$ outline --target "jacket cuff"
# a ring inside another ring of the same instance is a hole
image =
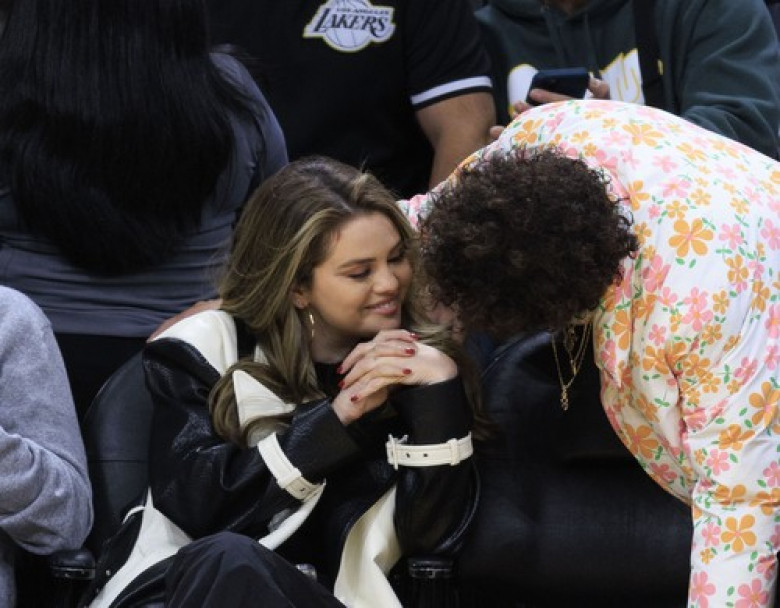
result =
[[[361,452],[360,448],[332,409],[330,400],[324,400],[311,406],[303,405],[298,408],[292,423],[287,431],[277,436],[279,444],[289,460],[309,482],[318,483],[331,471],[339,469],[347,462],[356,458]]]
[[[430,385],[407,388],[392,394],[390,401],[405,423],[408,430],[409,444],[436,444],[445,442],[451,439],[460,439],[468,433],[471,419],[464,389],[460,378],[456,377],[449,380]]]

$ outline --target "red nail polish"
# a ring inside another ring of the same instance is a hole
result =
[[[408,368],[404,368],[402,371],[404,375],[410,375],[412,372],[412,370]]]
[[[343,389],[345,383],[344,380],[342,380],[338,382],[338,387],[341,389]]]
[[[336,372],[337,374],[341,374],[343,373],[343,369],[342,366],[340,366],[336,368]]]
[[[358,401],[359,399],[359,395],[356,394],[350,397],[350,401],[353,402],[353,403]]]
[[[418,339],[418,335],[417,334],[413,332],[409,332],[409,336],[413,339],[416,340]]]
[[[416,350],[414,348],[410,347],[409,348],[405,348],[404,351],[407,354],[411,354],[409,355],[415,354]]]

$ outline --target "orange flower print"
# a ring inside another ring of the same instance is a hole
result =
[[[715,585],[709,581],[707,572],[694,572],[691,578],[690,587],[690,598],[693,603],[700,608],[709,608],[709,603],[708,596],[714,595],[716,591]],[[702,560],[706,564],[710,558],[705,559],[702,554]],[[708,549],[706,552],[711,553]]]
[[[659,447],[659,442],[652,437],[652,432],[649,426],[641,425],[635,429],[631,424],[625,424],[625,434],[628,441],[630,451],[635,454],[647,460],[651,459],[655,450]]]
[[[706,325],[702,333],[702,339],[705,343],[709,345],[714,343],[718,341],[722,338],[721,325],[716,323]]]
[[[692,146],[690,143],[686,142],[676,147],[677,149],[687,156],[691,161],[698,162],[706,160],[706,155],[702,149]]]
[[[649,294],[634,300],[632,306],[634,317],[637,319],[645,319],[649,317],[653,310],[657,297]]]
[[[712,197],[710,193],[700,188],[698,188],[691,193],[690,198],[696,205],[704,207],[709,205]]]
[[[512,137],[513,145],[522,146],[525,144],[532,144],[536,143],[543,121],[541,120],[526,120],[519,125]]]
[[[634,227],[634,232],[641,245],[645,243],[652,237],[652,231],[649,227],[646,222],[638,222]]]
[[[684,359],[682,364],[684,376],[695,378],[699,380],[708,374],[711,362],[708,358],[704,358],[694,353],[693,353]]]
[[[712,298],[713,302],[712,307],[715,313],[721,314],[725,313],[728,308],[730,301],[728,294],[725,290],[721,290],[720,292],[714,293]]]
[[[677,250],[677,256],[683,258],[687,256],[691,248],[696,255],[703,256],[709,251],[706,242],[712,240],[714,236],[711,230],[704,227],[703,222],[700,218],[695,218],[691,224],[686,221],[681,219],[676,221],[674,225],[674,229],[677,234],[673,236],[669,239],[669,245]]]
[[[729,202],[730,205],[738,215],[742,215],[746,214],[749,208],[748,202],[742,198],[732,198]],[[729,189],[728,184],[724,184],[724,189]]]
[[[626,350],[629,346],[631,335],[631,326],[632,322],[629,313],[627,309],[621,309],[615,312],[612,328],[615,338],[617,341],[617,347],[621,350]]]
[[[632,145],[637,146],[643,144],[652,147],[658,146],[658,139],[663,137],[662,133],[654,129],[653,126],[647,123],[641,123],[639,124],[632,124],[626,125],[622,128],[628,132],[632,139],[631,140]]]
[[[725,529],[720,536],[723,543],[730,543],[734,552],[742,552],[746,545],[750,547],[754,546],[757,541],[756,534],[751,531],[756,519],[753,515],[747,514],[738,520],[736,517],[727,517],[725,521]]]
[[[632,182],[628,185],[628,189],[630,196],[631,207],[633,211],[639,210],[644,203],[648,202],[650,198],[650,194],[644,190],[644,184],[641,180]]]
[[[762,383],[760,393],[752,393],[749,397],[749,401],[750,405],[758,410],[751,418],[753,425],[763,427],[770,425],[772,421],[778,417],[778,409],[780,402],[780,388],[776,388],[768,381]]]
[[[758,506],[764,515],[771,516],[780,505],[780,488],[773,488],[770,492],[764,491],[757,493],[750,503],[751,506]]]
[[[729,269],[727,274],[729,282],[733,285],[736,292],[740,293],[747,288],[747,280],[749,276],[749,270],[744,264],[743,256],[737,255],[732,258],[726,258],[725,261]]]
[[[733,506],[745,502],[747,493],[745,485],[738,484],[732,488],[727,487],[722,485],[718,485],[714,493],[714,498],[719,504],[727,506]]]
[[[757,310],[762,312],[766,310],[767,301],[772,296],[769,287],[762,281],[758,280],[753,283],[753,298],[751,305]]]
[[[685,213],[688,211],[688,207],[679,200],[675,200],[670,204],[668,205],[667,212],[668,216],[672,218],[679,218],[681,219],[685,217]]]
[[[718,446],[722,449],[729,449],[738,452],[742,447],[745,441],[753,437],[755,433],[748,430],[743,431],[741,427],[736,424],[732,424],[725,430],[720,433],[718,439]]]

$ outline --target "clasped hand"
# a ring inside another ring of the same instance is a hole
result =
[[[421,385],[438,383],[455,377],[458,372],[456,364],[451,358],[435,348],[419,342],[416,335],[406,329],[380,331],[371,341],[358,344],[342,362],[339,372],[345,375],[340,385],[341,390],[333,402],[333,409],[343,424],[349,424],[385,402],[392,387],[400,385]]]

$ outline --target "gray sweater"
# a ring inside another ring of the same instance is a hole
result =
[[[88,479],[84,449],[62,360],[49,323],[38,307],[20,293],[0,286],[0,604],[13,607],[15,595],[13,565],[14,556],[20,547],[36,554],[47,554],[57,550],[81,546],[92,524],[91,488]]]

